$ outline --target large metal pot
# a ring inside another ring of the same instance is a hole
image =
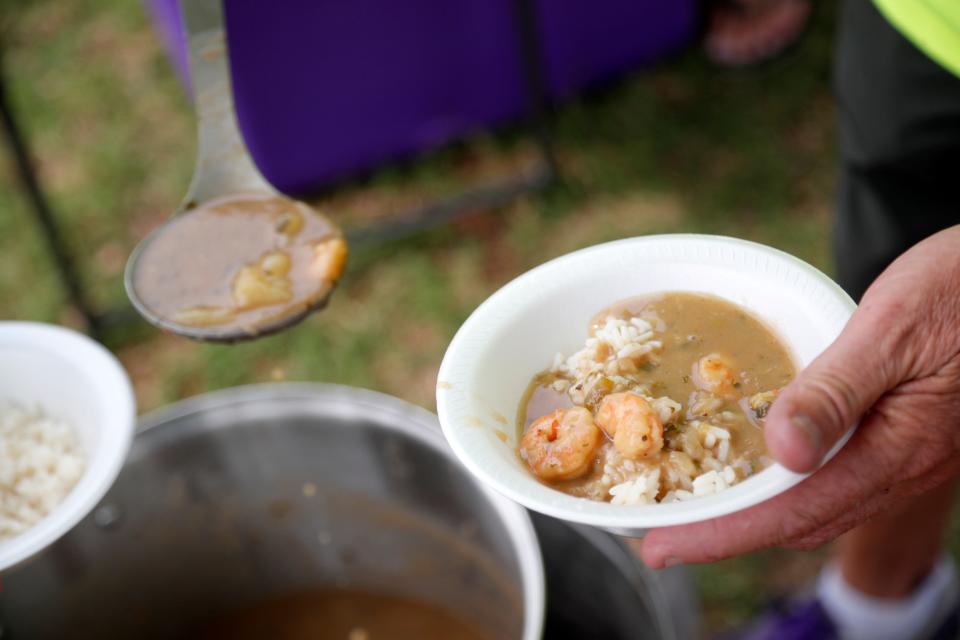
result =
[[[188,400],[146,418],[121,475],[98,509],[36,561],[5,576],[0,609],[4,638],[189,638],[200,624],[270,596],[323,585],[402,594],[443,607],[495,638],[539,638],[544,608],[544,576],[539,546],[529,519],[523,509],[485,489],[460,469],[446,447],[432,414],[388,396],[350,388],[320,385],[265,385],[233,389]]]
[[[544,559],[547,588],[547,608],[545,617],[544,638],[550,640],[684,640],[702,637],[699,607],[691,577],[683,566],[677,566],[655,572],[640,563],[624,541],[600,529],[569,523],[530,511]]]
[[[660,573],[647,570],[613,535],[534,514],[535,531],[525,510],[481,487],[460,467],[442,439],[435,415],[391,397],[357,389],[326,385],[276,384],[238,388],[190,399],[144,418],[123,472],[96,511],[36,560],[4,576],[0,601],[0,638],[13,640],[53,638],[189,638],[202,623],[275,596],[324,585],[403,594],[443,606],[498,640],[569,639],[696,638],[699,617],[686,574],[678,567]],[[544,565],[548,590],[544,625]]]

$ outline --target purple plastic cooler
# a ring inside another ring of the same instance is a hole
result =
[[[518,117],[528,108],[514,0],[411,0],[388,2],[381,0],[290,0],[280,3],[225,1],[236,108],[243,134],[260,169],[271,182],[285,192],[306,192],[348,175],[371,169],[384,161],[443,144],[476,129]],[[590,84],[652,60],[686,43],[694,30],[697,6],[694,0],[605,0],[540,0],[533,5],[547,91],[552,98],[565,97]],[[186,75],[184,41],[175,0],[148,0],[154,19],[182,75]]]

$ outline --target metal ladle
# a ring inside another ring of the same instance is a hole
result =
[[[272,187],[256,167],[242,138],[235,114],[221,0],[180,0],[179,6],[188,41],[190,72],[198,130],[198,141],[195,170],[185,197],[171,219],[140,242],[128,260],[124,278],[127,295],[138,312],[149,322],[165,330],[193,339],[217,342],[229,342],[252,339],[288,328],[326,304],[329,293],[296,312],[253,327],[190,326],[176,322],[151,310],[138,294],[135,279],[138,263],[147,245],[168,230],[180,215],[189,215],[191,209],[215,199],[238,195],[258,197],[266,196],[308,208],[315,216],[324,217],[304,203],[287,198]],[[336,226],[327,221],[331,228],[336,230]]]

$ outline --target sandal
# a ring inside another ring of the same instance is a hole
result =
[[[703,45],[707,57],[717,65],[731,67],[745,67],[768,61],[780,55],[800,39],[808,23],[811,10],[810,0],[716,0],[710,3],[710,13]]]

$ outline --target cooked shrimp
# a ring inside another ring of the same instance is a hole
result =
[[[712,353],[699,359],[693,366],[692,379],[697,388],[725,397],[736,396],[739,385],[734,369],[728,358],[716,353]]]
[[[637,459],[657,454],[663,446],[663,425],[657,413],[646,399],[634,393],[622,392],[606,396],[602,402],[595,421],[613,440],[614,446],[620,454],[631,459]]]
[[[520,454],[537,476],[545,480],[567,480],[579,477],[588,471],[593,461],[593,455],[602,440],[601,432],[597,427],[590,412],[583,407],[573,407],[565,410],[558,410],[543,416],[534,421],[521,438],[520,447]]]

